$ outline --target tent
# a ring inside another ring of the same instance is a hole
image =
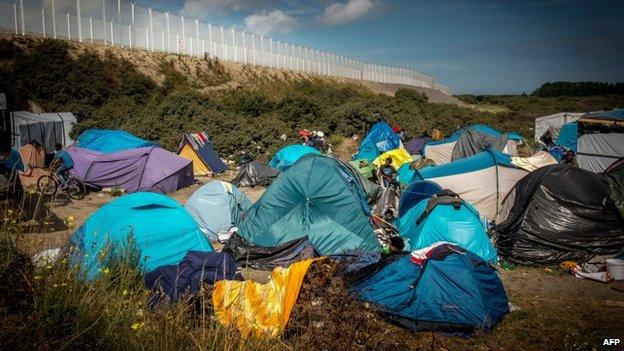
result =
[[[76,231],[70,238],[70,243],[76,248],[72,252],[72,262],[81,266],[88,279],[97,278],[106,263],[100,257],[113,249],[117,254],[128,253],[129,242],[133,242],[140,255],[139,263],[142,269],[148,272],[165,265],[178,264],[189,250],[209,252],[214,251],[211,245],[189,213],[176,201],[166,196],[152,193],[136,193],[123,196],[108,203],[91,215]]]
[[[365,159],[357,159],[359,160],[355,160],[349,161],[349,164],[358,171],[360,175],[367,179],[370,179],[374,177],[376,170],[376,169],[375,165],[371,164]],[[364,162],[366,165],[362,167],[360,167],[360,162]]]
[[[411,139],[405,146],[406,150],[412,155],[422,154],[421,153],[423,149],[424,145],[432,140],[430,137],[425,136],[422,136]]]
[[[616,254],[624,247],[624,222],[609,194],[609,185],[605,176],[567,165],[552,165],[538,169],[519,181],[507,197],[498,216],[496,229],[499,237],[496,245],[501,255],[507,260],[520,264],[543,265],[556,264],[567,260],[584,262],[596,255]]]
[[[294,164],[303,156],[309,154],[320,154],[320,151],[312,147],[304,145],[296,144],[287,146],[277,151],[273,158],[269,161],[269,167],[276,169],[282,172],[286,170]]]
[[[558,135],[562,126],[568,123],[573,122],[579,119],[584,113],[565,112],[561,112],[553,114],[539,117],[535,119],[534,138],[535,142],[539,143],[546,132],[550,130],[557,133],[557,135],[551,135],[554,141]]]
[[[29,166],[33,168],[41,168],[45,166],[45,151],[40,147],[38,148],[31,144],[27,144],[19,148],[19,153],[24,164]]]
[[[269,247],[273,247],[307,235],[309,239],[322,255],[335,254],[352,249],[375,250],[380,248],[370,220],[370,209],[358,177],[352,169],[331,157],[318,155],[306,155],[279,177],[253,206],[246,211],[238,233],[252,244]]]
[[[70,132],[77,121],[75,116],[69,112],[35,114],[24,111],[11,112],[12,124],[12,146],[17,148],[25,145],[36,139],[49,154],[55,150],[55,145],[59,143],[66,147],[74,143],[70,136]]]
[[[209,175],[209,172],[218,173],[227,170],[227,166],[220,159],[213,148],[208,138],[207,133],[202,132],[191,134],[185,133],[180,144],[178,154],[182,157],[193,161],[194,176],[202,176]]]
[[[612,199],[616,204],[623,217],[624,215],[624,158],[621,158],[609,167],[604,173],[607,177],[609,183],[609,187],[610,193]]]
[[[80,134],[77,139],[77,146],[81,148],[104,153],[111,153],[124,150],[141,148],[157,145],[153,142],[141,139],[123,130],[107,130],[89,129]]]
[[[493,146],[495,150],[510,154],[517,156],[516,145],[522,141],[522,136],[516,133],[502,133],[486,125],[473,125],[473,126],[461,128],[445,139],[437,141],[431,141],[424,145],[423,149],[423,153],[425,157],[434,161],[438,165],[442,165],[461,158],[489,149]],[[501,140],[505,135],[508,141],[503,148],[500,148]],[[463,142],[457,144],[461,138]],[[468,135],[463,135],[468,131]]]
[[[503,285],[492,266],[472,253],[453,245],[444,244],[412,254],[394,255],[359,270],[347,276],[350,291],[356,294],[358,298],[371,304],[379,309],[390,321],[413,331],[436,331],[466,335],[482,330],[487,331],[493,328],[509,311],[508,301]]]
[[[271,168],[264,164],[258,161],[250,161],[241,165],[239,173],[231,182],[234,186],[239,187],[267,186],[271,184],[275,178],[279,177],[279,171]]]
[[[229,183],[217,180],[213,180],[197,189],[186,202],[185,207],[193,217],[199,225],[201,230],[211,240],[215,241],[219,239],[218,236],[219,232],[226,231],[233,227],[237,227],[240,223],[241,216],[242,212],[248,209],[252,204],[245,194],[239,191],[236,187]]]
[[[365,159],[369,162],[371,162],[384,152],[398,148],[401,144],[399,137],[386,122],[377,122],[372,127],[361,143],[356,154],[352,159]]]
[[[399,234],[405,239],[408,250],[415,250],[425,248],[437,242],[449,242],[457,245],[475,254],[485,261],[490,262],[496,262],[497,258],[496,249],[492,245],[477,211],[471,206],[458,197],[443,190],[429,197],[408,196],[417,203],[408,204],[409,199],[402,200],[401,204],[410,206],[408,210],[402,210],[402,214],[398,220]],[[421,185],[410,186],[412,191]],[[422,188],[426,188],[426,184]]]
[[[448,189],[454,192],[467,202],[476,208],[481,215],[490,220],[494,219],[506,195],[521,178],[525,176],[528,172],[515,166],[511,161],[511,157],[500,152],[492,150],[488,150],[475,155],[443,165],[424,168],[416,172],[415,179],[428,180],[437,184],[443,189]]]
[[[572,122],[563,125],[560,129],[558,136],[555,142],[557,145],[565,147],[566,149],[574,151],[576,154],[577,150],[578,128],[578,122]]]
[[[393,160],[392,165],[395,169],[399,169],[403,164],[412,162],[412,158],[410,154],[405,149],[401,147],[402,148],[397,148],[386,152],[377,157],[372,163],[378,168],[385,164],[386,159],[389,157]]]
[[[111,153],[102,153],[77,147],[68,147],[68,151],[74,162],[73,174],[87,185],[94,188],[117,187],[124,189],[128,192],[148,191],[162,193],[169,193],[193,184],[194,180],[192,162],[158,147],[147,147],[132,149]]]
[[[578,120],[578,134],[577,157],[578,167],[598,173],[602,172],[621,157],[624,157],[624,109],[617,110],[587,113]]]

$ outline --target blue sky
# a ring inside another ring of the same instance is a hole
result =
[[[138,5],[150,5],[157,9],[183,13],[221,25],[233,26],[255,32],[266,33],[277,39],[333,52],[360,60],[382,64],[407,66],[434,77],[438,81],[451,87],[455,93],[497,94],[530,92],[544,82],[557,80],[572,81],[588,80],[609,81],[624,81],[624,22],[621,18],[624,11],[624,1],[575,1],[571,0],[521,1],[393,1],[367,0],[157,0],[139,0]]]

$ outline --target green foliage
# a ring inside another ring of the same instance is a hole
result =
[[[559,81],[555,82],[546,82],[531,94],[535,96],[546,97],[573,96],[613,95],[624,95],[624,83],[612,83],[588,81],[582,82],[566,82]]]

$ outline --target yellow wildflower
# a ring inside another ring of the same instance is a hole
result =
[[[131,329],[136,331],[142,328],[144,324],[145,323],[135,323],[131,325]]]
[[[126,296],[128,293],[128,292],[125,288],[122,293],[122,296]]]
[[[110,272],[109,268],[104,268],[103,270],[102,268],[102,273],[106,275],[110,273]]]

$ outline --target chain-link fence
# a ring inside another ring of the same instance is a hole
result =
[[[402,84],[436,89],[450,95],[451,89],[436,82],[433,78],[408,68],[387,66],[363,62],[334,54],[275,40],[269,37],[214,25],[176,14],[141,7],[123,0],[19,0],[12,3],[0,0],[0,29],[18,34],[31,35],[95,43],[202,57],[215,57],[225,61],[236,62],[320,75],[357,79],[385,83]]]

